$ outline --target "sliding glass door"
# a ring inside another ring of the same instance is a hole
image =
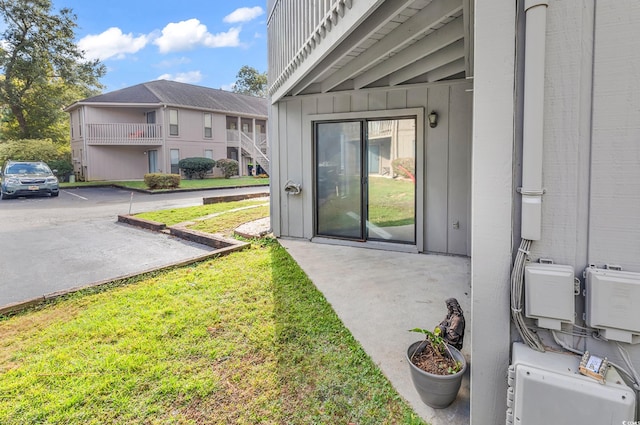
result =
[[[315,125],[316,235],[355,240],[375,240],[404,243],[415,243],[415,219],[416,215],[415,200],[415,158],[416,122],[415,118],[364,120],[337,122],[320,122]]]
[[[316,128],[316,157],[317,233],[320,235],[360,240],[364,239],[363,232],[362,212],[363,208],[362,193],[362,122],[342,122],[340,123],[317,123]]]

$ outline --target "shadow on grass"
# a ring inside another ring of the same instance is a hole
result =
[[[371,424],[425,424],[422,420],[410,409],[342,323],[330,305],[282,246],[275,241],[270,243],[276,329],[277,358],[280,381],[288,383],[282,389],[283,410],[291,414],[290,423],[339,424],[356,423],[360,425]],[[384,324],[371,324],[377,327]]]

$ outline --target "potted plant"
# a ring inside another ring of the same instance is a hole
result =
[[[417,328],[410,330],[425,334],[426,338],[410,345],[406,355],[413,383],[422,401],[433,408],[444,408],[450,405],[456,398],[467,366],[466,360],[458,348],[462,348],[462,339],[464,331],[464,319],[457,300],[451,299],[446,300],[449,311],[447,318],[436,327],[433,332],[425,329]]]

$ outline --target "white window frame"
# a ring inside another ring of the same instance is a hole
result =
[[[178,109],[170,109],[169,112],[169,135],[172,136],[179,136],[179,116]],[[175,120],[172,119],[175,117]]]
[[[212,130],[213,126],[213,114],[211,113],[204,113],[203,116],[203,134],[204,138],[211,139],[213,136]]]

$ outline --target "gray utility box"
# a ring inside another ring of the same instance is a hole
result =
[[[525,267],[525,317],[536,319],[538,327],[560,330],[562,323],[573,324],[575,320],[575,287],[574,283],[575,277],[573,267],[568,265],[542,264],[530,264]]]
[[[602,334],[606,339],[635,344],[640,342],[640,273],[628,272],[616,270],[594,268],[590,267],[585,270],[586,284],[586,321],[588,326],[599,329]]]
[[[579,374],[580,357],[571,353],[565,354],[550,352],[543,353],[536,351],[521,343],[513,343],[512,362],[508,372],[507,414],[506,425],[539,425],[562,424],[597,425],[608,424],[621,424],[635,420],[636,400],[634,391],[626,385],[619,374],[613,367],[609,367],[603,384],[590,377]]]

